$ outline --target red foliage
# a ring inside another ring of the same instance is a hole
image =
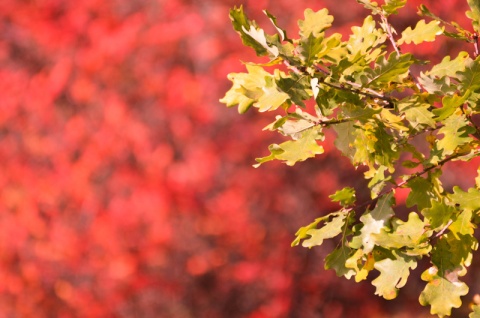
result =
[[[253,157],[262,155],[269,143],[281,137],[260,131],[269,118],[251,114],[239,117],[234,109],[226,109],[217,101],[229,87],[226,74],[244,69],[239,61],[255,59],[252,52],[243,46],[229,24],[228,11],[237,1],[142,0],[30,1],[1,0],[0,5],[0,167],[0,317],[362,317],[379,317],[400,311],[418,315],[428,310],[402,306],[408,302],[416,303],[419,283],[412,281],[396,303],[387,303],[373,296],[373,287],[336,278],[332,272],[322,270],[322,259],[330,247],[310,251],[288,247],[297,228],[336,207],[326,198],[341,185],[361,186],[361,171],[354,172],[333,148],[331,154],[291,168],[275,163],[252,169]],[[353,1],[250,1],[243,2],[247,10],[258,20],[266,21],[260,11],[267,7],[292,34],[305,8],[328,7],[335,16],[335,31],[346,33],[368,13]],[[464,1],[431,2],[430,9],[449,20],[464,20]],[[450,49],[450,41],[440,50],[433,45],[421,46],[421,54],[438,60]],[[417,1],[412,2],[397,24],[413,24]]]

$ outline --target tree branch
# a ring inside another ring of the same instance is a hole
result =
[[[472,38],[473,38],[474,50],[474,56],[475,58],[478,57],[480,53],[479,52],[479,45],[478,41],[479,39],[479,35],[475,33]]]
[[[380,15],[383,23],[382,26],[388,37],[393,47],[397,54],[397,55],[401,55],[400,49],[397,45],[393,36],[392,30],[390,25],[386,17],[382,14]]]
[[[392,192],[397,189],[403,186],[412,180],[421,176],[432,170],[437,168],[441,168],[444,164],[452,160],[465,155],[464,153],[457,153],[450,156],[443,159],[443,160],[439,161],[437,165],[432,165],[423,169],[423,170],[413,174],[408,177],[403,181],[395,185],[391,188],[381,193],[374,199],[369,200],[364,202],[359,205],[355,205],[355,209],[364,207],[371,204],[375,202],[381,197]],[[476,150],[475,157],[480,156],[480,150]]]

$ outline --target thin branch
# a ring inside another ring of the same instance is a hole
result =
[[[354,87],[356,87],[360,90],[363,90],[368,93],[372,95],[374,95],[370,97],[375,97],[386,101],[393,102],[393,99],[372,89],[363,87],[360,84],[348,81],[346,81],[346,83]],[[356,90],[355,92],[357,92]]]
[[[440,237],[448,228],[453,222],[454,221],[450,219],[444,228],[435,235],[436,238]]]
[[[283,60],[283,62],[287,67],[288,68],[294,72],[295,73],[299,75],[306,75],[306,72],[305,72],[301,70],[297,67],[293,65],[292,66],[288,60]]]
[[[336,89],[341,90],[349,91],[354,93],[359,94],[373,98],[377,98],[388,102],[389,104],[394,102],[394,100],[393,99],[389,97],[379,93],[373,90],[367,89],[364,91],[360,89],[351,88],[342,84],[337,84],[326,82],[321,82],[321,83]],[[353,83],[347,82],[350,85],[355,83]]]
[[[332,74],[329,71],[325,70],[318,65],[316,65],[314,66],[316,70],[321,72],[325,74],[326,75],[330,76]]]
[[[472,38],[473,38],[474,50],[474,56],[475,58],[478,57],[480,53],[479,52],[479,45],[478,40],[479,42],[479,35],[475,33]]]
[[[309,120],[309,121],[312,125],[301,129],[297,131],[294,132],[296,133],[300,133],[317,126],[327,127],[333,125],[344,123],[356,120],[357,118],[349,117],[349,118],[330,120],[322,121],[324,120],[314,121]]]
[[[386,17],[382,14],[381,13],[381,17],[383,24],[384,31],[386,32],[389,39],[392,44],[393,47],[397,54],[397,55],[401,55],[401,53],[399,48],[397,45],[393,36],[392,30],[390,25]]]
[[[393,99],[384,95],[384,94],[378,92],[372,89],[362,87],[360,84],[348,81],[344,82],[352,87],[356,87],[358,89],[350,89],[341,84],[336,85],[332,83],[322,82],[325,84],[337,89],[347,90],[360,94],[374,98],[378,98],[390,102],[388,103],[392,103]],[[318,65],[314,65],[315,69],[320,72],[326,75],[330,76],[332,74],[326,70],[325,70]]]
[[[412,180],[421,176],[432,170],[437,168],[441,168],[444,164],[452,160],[465,155],[464,153],[457,153],[453,155],[448,157],[447,157],[440,161],[436,165],[432,165],[423,169],[423,170],[418,172],[411,175],[403,181],[395,185],[391,188],[381,193],[374,199],[369,200],[359,205],[356,205],[355,208],[361,208],[371,204],[375,202],[381,197],[394,191],[394,190],[403,186]],[[480,156],[480,151],[476,152],[475,156]]]

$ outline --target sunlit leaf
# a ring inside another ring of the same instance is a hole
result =
[[[309,158],[315,157],[315,155],[321,154],[325,151],[322,146],[318,145],[317,140],[324,139],[314,127],[303,132],[299,139],[285,142],[279,145],[275,144],[268,147],[271,153],[269,156],[255,159],[259,163],[254,166],[258,168],[261,164],[275,159],[280,160],[291,166],[300,161],[303,161]]]
[[[472,24],[474,28],[474,29],[477,33],[480,32],[480,2],[477,0],[467,0],[467,2],[471,10],[466,12],[466,16],[472,20]]]
[[[399,9],[403,8],[406,5],[407,1],[408,0],[385,0],[385,4],[383,5],[382,6],[382,10],[388,15],[393,14],[397,14]]]
[[[368,80],[364,85],[369,86],[374,83],[378,85],[379,84],[391,82],[401,82],[408,76],[409,68],[415,61],[411,54],[398,55],[394,52],[389,55],[387,60],[384,56],[380,56],[375,65],[374,69],[367,72],[367,76]]]
[[[396,255],[396,259],[391,259],[387,258],[375,263],[375,267],[381,274],[371,282],[376,288],[375,294],[389,300],[397,297],[398,289],[403,287],[406,283],[411,270],[415,269],[417,265],[415,258],[407,256]]]
[[[311,9],[305,9],[304,14],[305,20],[299,20],[298,23],[300,29],[300,33],[303,38],[308,38],[311,34],[314,37],[319,37],[322,33],[322,32],[331,27],[334,17],[328,14],[328,10],[325,8],[315,12]]]
[[[457,279],[453,279],[449,280],[446,278],[438,275],[438,271],[434,266],[424,271],[420,278],[428,283],[422,292],[419,299],[420,303],[425,306],[429,305],[431,306],[430,313],[439,315],[440,316],[449,316],[451,313],[451,309],[460,307],[462,303],[460,297],[466,295],[469,289],[467,285]]]
[[[434,41],[436,36],[443,33],[443,28],[439,27],[440,21],[432,21],[427,24],[426,25],[425,20],[420,20],[412,31],[412,27],[409,27],[404,31],[402,33],[402,37],[397,41],[398,45],[402,45],[404,43],[410,44],[412,42],[415,44],[419,44],[423,42],[430,42]]]
[[[469,188],[467,193],[462,190],[462,189],[457,186],[453,188],[454,193],[450,195],[451,199],[463,209],[470,209],[474,211],[480,209],[480,190],[473,188]]]
[[[336,191],[334,194],[329,196],[334,202],[338,202],[343,206],[348,206],[353,204],[356,200],[355,189],[354,189],[350,187],[346,187],[341,190]]]
[[[439,134],[443,134],[443,138],[439,140],[438,145],[438,149],[443,150],[443,154],[446,155],[452,154],[458,147],[467,143],[473,139],[469,135],[469,133],[473,133],[474,129],[468,125],[468,121],[463,115],[457,114],[453,114],[444,121],[444,126],[439,130]]]

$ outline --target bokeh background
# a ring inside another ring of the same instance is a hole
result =
[[[364,185],[361,168],[358,172],[326,141],[326,155],[291,167],[278,163],[267,163],[258,169],[251,168],[255,157],[265,156],[269,143],[282,141],[281,136],[260,130],[273,118],[251,112],[241,116],[218,102],[230,85],[225,75],[245,70],[240,61],[260,61],[240,40],[229,24],[228,9],[242,3],[249,15],[272,33],[273,29],[260,10],[268,9],[292,36],[297,33],[297,22],[307,7],[317,10],[326,6],[335,17],[333,31],[343,33],[346,39],[352,25],[358,25],[369,12],[352,0],[242,0],[81,0],[1,0],[0,11],[0,318],[33,317],[169,317],[178,318],[201,317],[305,317],[427,317],[429,309],[418,305],[418,296],[423,284],[418,277],[429,264],[421,263],[396,301],[385,301],[375,295],[369,281],[356,284],[323,269],[323,257],[334,247],[330,244],[311,250],[289,247],[297,229],[319,216],[337,209],[327,197],[346,184],[361,189]],[[465,16],[466,0],[438,1],[424,1],[434,13],[470,28]],[[435,61],[466,48],[459,43],[445,40],[410,48],[420,57]],[[449,165],[443,180],[467,185],[476,174],[476,164]],[[405,10],[391,21],[399,29],[416,24],[419,1],[410,0]],[[467,277],[471,288],[457,317],[465,317],[472,295],[480,291],[476,267]],[[360,191],[360,202],[369,195]]]

